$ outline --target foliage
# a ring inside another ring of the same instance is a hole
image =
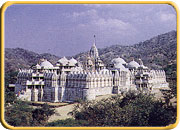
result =
[[[5,110],[5,119],[7,122],[8,123],[13,126],[31,126],[33,118],[32,120],[32,114],[33,108],[29,106],[27,102],[23,102],[19,100],[18,100],[13,104],[11,105],[6,107]]]
[[[175,123],[177,115],[176,114],[176,108],[174,106],[170,105],[169,106],[163,105],[165,104],[161,102],[157,102],[153,105],[156,106],[151,110],[149,118],[149,124],[147,125],[152,126],[167,126],[167,125]]]
[[[49,116],[53,115],[55,112],[55,110],[50,108],[49,105],[45,104],[40,108],[35,108],[35,109],[31,106],[30,106],[28,102],[23,101],[19,100],[16,100],[16,101],[8,106],[5,107],[5,119],[7,122],[9,124],[13,126],[44,126],[46,125],[49,118]]]
[[[176,62],[177,42],[177,33],[176,31],[172,31],[167,33],[156,36],[148,40],[129,46],[124,46],[119,44],[115,45],[114,45],[100,49],[98,49],[101,60],[106,64],[110,63],[113,58],[119,57],[123,58],[128,62],[132,60],[132,56],[136,60],[140,58],[144,63],[145,66],[155,69],[160,69],[164,68],[167,64],[174,63]],[[83,61],[87,52],[85,53],[81,53],[74,56],[75,58],[81,60],[79,61]]]
[[[28,68],[30,68],[33,64],[37,64],[38,63],[40,59],[45,58],[53,64],[55,64],[60,57],[53,55],[45,53],[41,54],[40,54],[30,51],[20,48],[5,48],[5,73],[7,73],[13,71],[18,71],[18,69],[23,68],[23,69]]]
[[[75,126],[73,127],[78,126],[87,126],[88,124],[86,121],[82,120],[77,120],[70,118],[63,120],[59,120],[52,122],[48,123],[47,127],[48,126],[62,126],[66,127]]]
[[[165,70],[167,75],[168,75],[168,79],[169,78],[177,79],[176,78],[177,64],[175,63],[176,64],[171,64],[166,66],[164,69]]]
[[[18,71],[8,71],[10,72],[6,72],[5,75],[5,84],[6,88],[9,84],[13,84],[17,81],[17,77]]]
[[[175,63],[176,64],[167,65],[164,69],[166,73],[167,81],[169,83],[169,87],[171,88],[173,95],[177,96],[177,64]]]
[[[10,102],[10,104],[14,102],[16,99],[17,101],[17,99],[14,92],[10,91],[7,87],[5,90],[5,105],[9,104]]]
[[[55,114],[55,109],[51,109],[49,105],[45,103],[41,108],[36,108],[36,109],[32,111],[33,123],[34,126],[43,126],[47,124],[48,122],[49,117],[54,114]]]
[[[10,89],[8,86],[10,84],[15,83],[17,79],[17,76],[18,72],[16,71],[9,71],[11,72],[7,72],[5,75],[5,103],[7,106],[7,103],[13,103],[16,99],[15,93],[11,90]]]
[[[139,94],[130,93],[123,97],[119,96],[115,96],[110,98],[95,102],[80,102],[82,103],[76,105],[74,109],[71,113],[77,121],[78,120],[83,120],[87,121],[89,126],[166,126],[170,124],[175,122],[176,112],[176,107],[173,106],[154,99],[152,95],[139,93]],[[161,119],[161,121],[158,120]]]
[[[171,100],[176,99],[175,95],[174,95],[172,90],[171,89],[169,90],[160,90],[163,95],[162,97],[164,100],[167,106],[173,105],[171,103]]]

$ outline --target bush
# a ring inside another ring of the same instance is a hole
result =
[[[23,102],[23,101],[18,100],[13,104],[11,105],[6,107],[5,110],[5,119],[7,122],[8,123],[13,126],[31,126],[33,120],[32,115],[33,108],[29,106],[27,102]]]
[[[49,117],[55,113],[55,110],[50,108],[49,105],[45,104],[42,107],[38,108],[35,109],[30,106],[28,102],[23,101],[19,100],[16,100],[15,102],[10,105],[7,105],[5,108],[5,119],[8,124],[12,126],[45,126],[48,122]]]
[[[39,108],[36,108],[36,109],[32,111],[33,123],[34,126],[45,126],[48,122],[49,117],[54,114],[55,114],[55,109],[51,109],[49,105],[47,104],[43,104],[43,106]]]
[[[11,104],[18,99],[16,98],[18,97],[16,97],[14,92],[10,91],[7,87],[5,90],[5,105],[9,104],[10,103]]]
[[[140,94],[129,93],[131,94],[128,94],[124,97],[119,96],[115,96],[110,98],[95,102],[82,102],[76,106],[72,112],[71,113],[77,121],[78,120],[83,120],[87,121],[89,126],[166,126],[170,124],[175,122],[176,118],[176,107],[173,106],[154,99],[153,95],[138,93]]]
[[[59,126],[66,127],[75,126],[73,127],[78,126],[87,126],[88,124],[86,121],[82,120],[77,120],[70,118],[63,120],[59,120],[52,122],[48,123],[47,127],[48,126]]]
[[[5,87],[4,85],[5,89],[5,105],[10,104],[8,103],[13,103],[16,99],[15,93],[9,88],[9,84],[14,84],[16,81],[17,80],[17,76],[18,72],[16,71],[8,71],[10,72],[6,72],[5,75]]]

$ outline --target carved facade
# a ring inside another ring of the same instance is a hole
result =
[[[26,70],[20,70],[17,77],[17,81],[15,85],[15,92],[20,99],[31,101],[59,102],[69,102],[76,101],[80,99],[85,100],[94,100],[97,96],[101,95],[114,94],[120,94],[125,93],[132,90],[145,92],[149,93],[157,93],[159,89],[169,89],[168,84],[166,81],[166,76],[164,70],[152,70],[145,66],[143,64],[141,60],[139,60],[139,63],[135,62],[134,60],[127,64],[122,58],[115,58],[106,68],[99,56],[98,51],[94,43],[93,45],[83,65],[83,66],[76,60],[73,58],[69,60],[64,57],[59,60],[54,67],[49,61],[45,60],[30,69]]]

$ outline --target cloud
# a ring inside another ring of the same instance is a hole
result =
[[[62,55],[72,55],[85,50],[89,49],[93,40],[93,35],[96,34],[97,46],[98,48],[108,46],[114,44],[120,44],[124,45],[137,43],[137,42],[149,39],[153,36],[169,31],[176,28],[176,12],[172,6],[165,4],[88,4],[84,5],[80,4],[76,4],[72,5],[71,4],[67,5],[14,5],[7,9],[6,16],[5,15],[6,23],[6,47],[22,47],[38,51],[36,45],[42,46],[41,52],[47,51],[47,46],[53,50],[53,54]],[[58,50],[64,46],[65,48],[60,51]],[[25,43],[29,45],[34,44],[26,47]],[[55,46],[56,50],[54,50]]]
[[[90,28],[96,30],[107,32],[111,33],[124,32],[124,33],[128,31],[135,31],[136,29],[129,23],[124,22],[118,19],[106,19],[100,18],[98,19],[97,19],[85,24],[82,24],[82,23],[78,25],[79,28],[90,29]]]
[[[95,25],[99,26],[103,26],[101,27],[105,29],[120,30],[125,30],[133,26],[126,22],[121,21],[123,20],[116,19],[112,19],[110,18],[106,20],[106,19],[101,18],[96,21],[93,21]]]
[[[102,8],[109,7],[113,7],[113,4],[82,4],[86,7],[93,8]]]
[[[72,13],[72,17],[70,17],[76,19],[77,22],[79,27],[88,28],[92,28],[99,29],[103,31],[117,31],[115,32],[120,31],[126,31],[127,29],[131,30],[134,29],[135,31],[135,28],[129,23],[117,18],[113,18],[107,17],[109,18],[103,18],[102,16],[98,15],[98,12],[94,9],[90,9],[92,10],[88,10],[84,12],[74,12]]]
[[[163,22],[172,21],[176,21],[176,15],[171,13],[161,13],[160,16],[160,20]]]
[[[97,16],[97,11],[94,9],[90,9],[92,10],[88,10],[84,12],[73,12],[72,17],[75,18],[88,17],[92,18],[96,18]]]
[[[88,38],[94,35],[94,34],[97,35],[98,39],[98,43],[99,47],[104,47],[102,46],[106,45],[110,43],[108,42],[116,44],[120,42],[123,43],[127,43],[127,38],[131,37],[131,39],[134,39],[138,33],[138,30],[129,22],[125,21],[120,18],[106,17],[102,15],[101,16],[101,12],[99,12],[95,9],[90,9],[88,10],[79,12],[75,12],[71,13],[71,17],[69,14],[69,18],[73,19],[68,21],[75,21],[74,27],[69,30],[71,32],[73,32],[76,37],[82,37],[86,39],[86,40],[91,38]]]
[[[98,8],[103,6],[103,4],[83,4],[84,6],[89,7],[93,7]]]

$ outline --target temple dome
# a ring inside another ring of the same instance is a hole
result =
[[[69,60],[65,57],[64,57],[60,59],[59,58],[58,62],[64,65],[68,64]]]
[[[114,67],[116,69],[118,69],[122,71],[127,71],[128,69],[124,67],[121,63],[117,63],[119,64],[115,64]]]
[[[140,59],[139,58],[140,64],[140,68],[147,69],[149,68],[143,65],[143,61]]]
[[[90,57],[95,59],[99,57],[98,49],[97,48],[95,44],[96,43],[94,43],[90,50]]]
[[[73,65],[77,64],[77,60],[76,60],[73,58],[72,57],[69,61],[70,64]]]
[[[148,69],[148,67],[143,65],[143,64],[139,66],[144,69]]]
[[[38,63],[35,67],[35,68],[40,69],[41,67]]]
[[[47,60],[43,61],[40,65],[41,67],[48,68],[53,68],[54,66],[48,61]]]
[[[124,61],[125,60],[119,57],[118,58],[114,58],[111,62],[114,64],[120,64],[118,63],[125,64],[127,63]]]
[[[141,66],[137,63],[137,62],[133,60],[134,61],[131,61],[128,65],[129,68],[137,68]]]

